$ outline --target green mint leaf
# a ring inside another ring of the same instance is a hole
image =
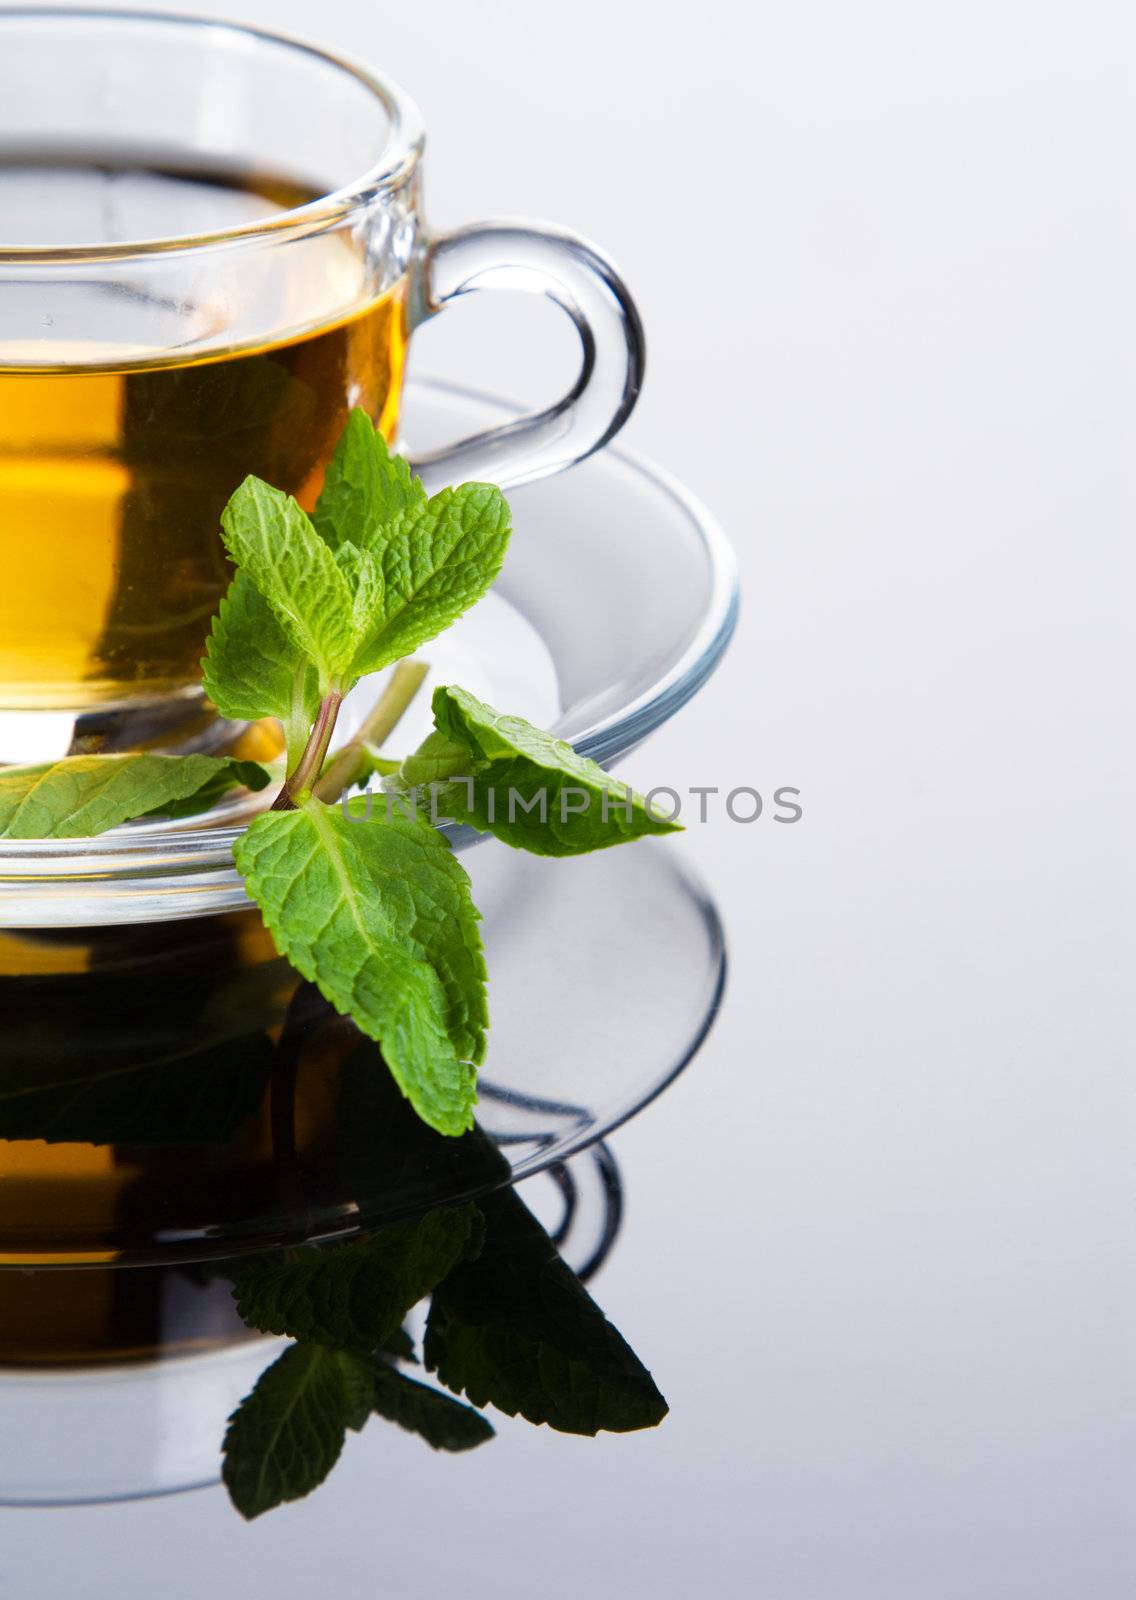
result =
[[[138,814],[138,819],[154,816],[175,820],[205,813],[226,794],[238,786],[258,792],[272,782],[272,775],[261,763],[231,758],[204,758],[216,760],[214,771],[198,787],[184,797],[167,799],[146,811]],[[191,759],[186,757],[170,757],[158,759],[182,760]]]
[[[383,606],[357,650],[352,663],[353,676],[362,676],[401,659],[448,627],[488,591],[500,570],[511,531],[509,507],[495,486],[472,483],[438,493],[427,502],[404,511],[369,544],[383,568]]]
[[[222,1475],[235,1508],[248,1520],[285,1502],[302,1498],[325,1479],[341,1453],[346,1431],[371,1404],[366,1377],[349,1355],[314,1344],[296,1344],[287,1349],[262,1375],[252,1391],[231,1416],[225,1437]]]
[[[471,1126],[476,1095],[476,1066],[484,1057],[487,1016],[484,961],[468,877],[441,835],[427,821],[376,808],[370,820],[353,820],[341,809],[310,801],[294,812],[269,812],[257,817],[233,847],[237,865],[282,954],[365,1034],[381,1043],[390,1072],[421,1118],[441,1133],[460,1134]]]
[[[284,724],[291,767],[301,751],[319,706],[319,683],[316,669],[278,620],[275,612],[244,570],[238,572],[214,620],[203,663],[203,680],[206,694],[224,717],[252,721],[270,715]]]
[[[379,1365],[373,1373],[373,1411],[404,1430],[417,1434],[436,1450],[459,1452],[481,1445],[494,1437],[494,1428],[478,1411],[423,1383],[388,1366]]]
[[[316,665],[322,688],[344,681],[358,642],[352,623],[353,597],[351,587],[332,553],[295,500],[258,479],[249,476],[230,499],[221,517],[226,548],[271,606],[283,630],[305,659]]]
[[[373,543],[382,529],[402,513],[426,502],[426,494],[420,480],[412,475],[409,465],[402,457],[392,456],[382,435],[362,409],[354,409],[338,442],[311,520],[323,539],[334,550],[347,540],[363,548]]]
[[[439,686],[431,702],[437,730],[403,765],[400,777],[409,784],[437,783],[454,774],[471,781],[449,785],[437,791],[436,811],[519,848],[545,856],[570,856],[616,845],[647,835],[681,831],[680,826],[654,813],[641,796],[558,739],[521,718],[501,714],[458,687]]]
[[[330,1248],[301,1250],[293,1259],[234,1266],[231,1272],[238,1312],[247,1324],[267,1333],[286,1334],[299,1340],[312,1339],[331,1347],[369,1351],[384,1346],[397,1335],[409,1311],[480,1243],[480,1213],[470,1204],[455,1208],[439,1208],[413,1220],[384,1226],[367,1239]]]
[[[423,786],[442,782],[456,775],[472,778],[475,767],[479,770],[485,764],[466,738],[455,739],[437,729],[424,740],[418,750],[404,759],[397,774],[401,782],[395,788]],[[441,686],[435,693],[431,704],[437,706],[438,695],[446,692]]]
[[[347,540],[335,549],[335,559],[347,582],[352,595],[351,624],[353,635],[360,639],[366,636],[375,617],[381,612],[383,593],[383,578],[381,569],[372,552]]]
[[[592,1435],[600,1431],[627,1431],[655,1425],[666,1415],[667,1405],[647,1370],[558,1255],[548,1235],[514,1193],[507,1189],[480,1202],[487,1226],[482,1249],[477,1259],[460,1264],[433,1294],[423,1351],[426,1365],[450,1389],[464,1393],[477,1407],[491,1403],[502,1411],[567,1432]]]
[[[176,756],[142,753],[67,757],[53,763],[0,769],[0,838],[21,839],[68,838],[93,836],[133,819],[148,815],[185,816],[207,808],[222,792],[241,785],[258,790],[268,785],[271,776],[259,763],[198,755]]]

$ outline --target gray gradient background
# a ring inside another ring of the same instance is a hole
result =
[[[315,1498],[246,1529],[214,1491],[135,1507],[3,1514],[0,1594],[15,1600],[252,1594],[279,1597],[650,1596],[831,1600],[1121,1600],[1136,1572],[1122,1513],[1133,1487],[1133,1320],[1126,1232],[1134,1129],[1127,1095],[1131,861],[1131,480],[1123,454],[1133,415],[1131,43],[1120,6],[1015,2],[699,5],[260,3],[231,12],[306,32],[372,59],[419,98],[430,130],[428,212],[439,227],[495,213],[542,215],[588,233],[616,256],[639,297],[650,338],[650,380],[625,440],[673,469],[714,507],[745,563],[746,611],[736,648],[709,690],[626,767],[642,783],[799,785],[807,812],[800,826],[695,827],[680,846],[715,884],[732,936],[730,1004],[702,1058],[670,1094],[616,1138],[631,1202],[624,1237],[596,1292],[659,1376],[674,1412],[658,1434],[580,1442],[510,1424],[477,1461],[435,1459],[415,1441],[374,1427]],[[415,366],[537,401],[572,371],[572,340],[550,309],[481,299],[419,334]]]

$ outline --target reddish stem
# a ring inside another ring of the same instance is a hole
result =
[[[293,796],[312,787],[319,775],[325,761],[343,697],[341,692],[333,690],[327,693],[321,701],[315,722],[300,760],[273,803],[271,810],[295,810]]]

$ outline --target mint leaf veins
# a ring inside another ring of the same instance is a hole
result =
[[[295,500],[251,476],[234,493],[221,516],[224,539],[230,555],[270,605],[283,631],[299,653],[316,668],[321,693],[345,680],[358,642],[353,616],[355,591],[334,555]]]
[[[353,1354],[310,1343],[297,1343],[288,1348],[261,1376],[251,1393],[231,1416],[225,1438],[222,1476],[235,1507],[249,1520],[284,1502],[302,1498],[326,1478],[342,1451],[347,1427],[359,1428],[371,1409],[372,1384],[364,1365]]]
[[[205,692],[223,717],[251,721],[264,717],[276,717],[284,731],[291,773],[300,757],[319,707],[320,689],[317,668],[285,631],[271,606],[244,570],[238,572],[215,617],[202,666]]]
[[[380,431],[375,429],[363,409],[353,410],[334,451],[312,519],[320,535],[333,550],[346,541],[366,548],[382,536],[383,530],[403,512],[425,504],[427,497],[420,479],[413,475],[407,461],[391,454]]]
[[[51,763],[0,768],[0,838],[27,840],[84,837],[104,832],[125,822],[150,815],[181,817],[206,809],[228,789],[241,786],[260,791],[270,782],[270,775],[259,763],[201,755],[175,756],[141,753],[66,757]]]

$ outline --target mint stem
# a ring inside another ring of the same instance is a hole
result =
[[[315,798],[333,804],[343,793],[354,785],[370,765],[370,749],[381,746],[393,731],[414,698],[428,670],[427,663],[408,659],[397,665],[385,690],[354,737],[339,751],[312,787]]]
[[[296,810],[294,796],[311,787],[318,776],[325,760],[344,695],[335,689],[326,693],[320,703],[316,719],[303,752],[293,772],[287,779],[271,808],[275,810]]]

